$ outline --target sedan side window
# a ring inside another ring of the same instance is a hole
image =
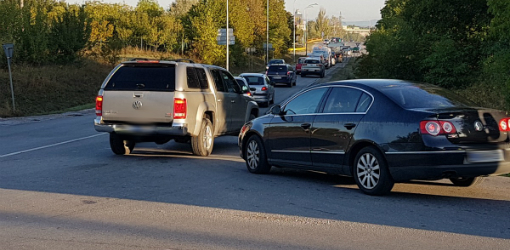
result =
[[[323,113],[344,113],[355,112],[358,103],[363,92],[357,89],[350,88],[344,87],[333,87],[331,93],[326,101]]]
[[[286,113],[286,115],[302,114],[306,114],[317,113],[317,109],[324,95],[328,88],[317,88],[319,89],[314,89],[301,94],[292,100],[285,106],[284,110]]]

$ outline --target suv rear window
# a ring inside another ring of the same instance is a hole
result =
[[[284,72],[285,72],[289,71],[287,70],[287,66],[283,65],[280,65],[278,66],[273,65],[269,67],[268,71]]]
[[[117,70],[106,85],[104,90],[130,90],[159,91],[175,91],[175,66],[167,64],[125,64]]]

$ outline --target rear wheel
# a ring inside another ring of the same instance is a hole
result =
[[[109,139],[111,150],[117,155],[126,155],[130,154],[133,150],[136,143],[130,140],[126,140],[121,136],[115,133],[110,133],[110,137]]]
[[[450,181],[456,186],[466,187],[479,184],[483,181],[483,177],[457,177],[453,178],[450,178]]]
[[[195,136],[191,137],[191,143],[192,149],[194,154],[200,156],[208,156],[212,153],[214,141],[213,128],[211,121],[207,118],[204,117],[202,121],[201,128],[199,133],[198,136]]]
[[[359,151],[356,157],[353,168],[353,174],[356,182],[361,191],[369,195],[383,195],[389,193],[394,186],[394,182],[391,177],[386,163],[381,153],[375,147],[365,147]]]
[[[271,166],[267,161],[267,159],[265,151],[264,146],[261,139],[256,135],[252,135],[248,140],[244,148],[243,149],[243,153],[245,157],[247,168],[249,172],[259,174],[265,174],[270,172]]]

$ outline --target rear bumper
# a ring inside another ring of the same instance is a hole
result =
[[[255,94],[252,96],[254,100],[258,103],[261,103],[270,101],[269,96],[269,94]]]
[[[320,75],[323,73],[323,70],[319,69],[302,69],[301,74],[303,74],[303,73],[307,75],[313,74]]]
[[[452,177],[471,177],[495,175],[510,173],[510,151],[502,149],[504,161],[494,162],[485,162],[469,163],[466,151],[448,153],[412,154],[387,154],[386,157],[391,175],[395,181],[400,182],[416,179],[421,180],[433,180]]]
[[[142,136],[167,135],[179,136],[183,136],[188,135],[188,131],[187,124],[174,123],[168,126],[160,125],[135,125],[127,124],[111,123],[105,122],[99,117],[94,120],[94,127],[96,131],[101,132],[106,132],[110,133],[114,132],[120,134]]]

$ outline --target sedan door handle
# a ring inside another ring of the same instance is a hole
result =
[[[310,123],[304,123],[300,125],[302,126],[301,127],[306,130],[310,129],[311,125]]]
[[[353,123],[347,123],[343,125],[345,126],[344,127],[348,129],[349,130],[355,127],[357,125]]]

